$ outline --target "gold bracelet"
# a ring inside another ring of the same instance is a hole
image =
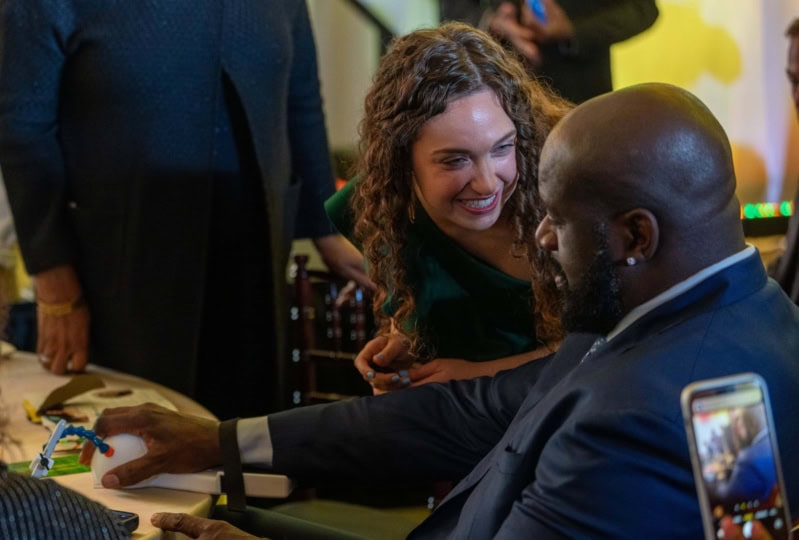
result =
[[[60,317],[68,315],[72,313],[77,309],[83,306],[85,303],[83,296],[79,296],[77,299],[71,302],[61,303],[46,303],[37,301],[37,308],[40,314],[49,316]]]

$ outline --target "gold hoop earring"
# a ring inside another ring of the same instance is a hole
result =
[[[415,223],[415,211],[416,199],[415,192],[412,187],[410,195],[408,206],[408,218],[411,223]]]

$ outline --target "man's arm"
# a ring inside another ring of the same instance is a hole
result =
[[[58,117],[60,88],[66,57],[63,47],[67,40],[69,31],[58,16],[59,10],[46,2],[32,0],[28,2],[3,2],[0,6],[0,161],[22,253],[28,273],[36,274],[64,264],[72,264],[76,256],[76,244],[68,218],[68,185],[64,160],[58,138],[59,134]]]
[[[245,419],[238,422],[237,439],[243,463],[265,467],[301,480],[320,481],[331,478],[345,478],[351,481],[366,480],[403,481],[414,478],[457,478],[469,471],[499,440],[547,361],[541,360],[491,378],[455,382],[448,385],[430,385],[389,395],[294,409],[265,417]],[[220,464],[222,460],[218,421],[177,413],[151,403],[140,406],[106,409],[96,422],[93,430],[102,438],[121,433],[129,433],[142,438],[147,447],[146,455],[110,470],[101,480],[105,487],[116,488],[132,485],[157,474],[195,472]],[[89,465],[94,451],[93,444],[83,446],[79,462]]]
[[[680,421],[671,422],[643,411],[627,410],[595,415],[583,421],[566,421],[546,444],[535,468],[534,479],[518,496],[495,538],[539,537],[544,538],[702,538],[702,526],[683,426]]]
[[[38,318],[37,352],[43,355],[44,365],[56,373],[64,373],[67,369],[82,370],[87,362],[89,313],[82,301],[82,287],[74,266],[77,256],[76,241],[68,214],[69,182],[59,139],[58,111],[62,77],[67,54],[64,49],[71,34],[71,17],[63,13],[68,9],[37,0],[26,2],[5,2],[0,5],[0,160],[20,247],[27,270],[33,277],[39,307]]]
[[[613,44],[626,40],[642,32],[653,25],[659,14],[658,9],[654,0],[618,0],[607,7],[597,11],[589,16],[571,19],[574,30],[575,53],[579,56],[583,52],[590,55],[594,50],[606,48]]]
[[[464,476],[501,438],[539,374],[548,362],[544,359],[492,377],[423,386],[389,394],[319,406],[298,408],[268,416],[269,429],[274,450],[272,468],[277,472],[303,480],[325,480],[346,478],[352,481],[387,481],[454,479]]]
[[[292,173],[302,181],[296,216],[292,216],[295,226],[295,238],[317,238],[335,234],[335,229],[325,213],[323,203],[334,191],[334,182],[319,84],[316,50],[305,2],[296,2],[296,12],[292,18],[293,54],[289,85],[288,108],[287,114]]]

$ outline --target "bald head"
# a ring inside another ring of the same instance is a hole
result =
[[[578,106],[557,125],[545,143],[540,161],[539,185],[541,198],[547,212],[536,233],[538,243],[560,266],[566,285],[564,323],[569,329],[607,332],[630,310],[699,271],[745,248],[730,148],[725,132],[710,112],[695,96],[677,87],[663,84],[644,84],[597,97]]]
[[[571,199],[589,204],[607,216],[639,208],[649,210],[659,222],[661,248],[676,244],[694,249],[728,240],[723,252],[739,249],[743,244],[730,145],[722,127],[705,105],[689,92],[671,85],[654,83],[634,86],[595,98],[579,106],[558,125],[545,144],[541,161],[541,182],[557,182],[557,190],[567,190]]]

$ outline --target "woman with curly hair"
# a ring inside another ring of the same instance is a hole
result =
[[[495,374],[551,353],[561,338],[554,278],[536,257],[534,234],[539,220],[537,180],[537,167],[541,147],[552,126],[566,113],[570,105],[527,77],[522,65],[488,35],[463,23],[447,23],[437,28],[416,31],[398,39],[382,59],[365,102],[357,177],[326,203],[327,210],[338,229],[361,247],[369,266],[369,275],[377,285],[373,308],[380,322],[378,336],[367,344],[356,360],[356,366],[377,391]]]

